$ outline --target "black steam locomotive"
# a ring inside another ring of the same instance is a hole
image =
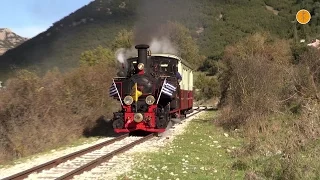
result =
[[[125,132],[129,132],[139,130],[151,132],[163,132],[171,118],[182,115],[186,115],[187,112],[192,109],[193,99],[193,95],[192,91],[193,87],[193,79],[191,66],[183,60],[177,56],[168,54],[152,54],[148,51],[149,45],[138,45],[135,47],[138,51],[138,55],[139,56],[127,59],[127,69],[117,73],[119,77],[115,77],[110,88],[110,95],[120,101],[122,107],[120,112],[114,112],[113,123],[113,127],[116,133]]]

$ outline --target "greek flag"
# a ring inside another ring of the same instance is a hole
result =
[[[172,85],[166,82],[168,81],[165,79],[163,84],[158,98],[157,103],[157,105],[159,101],[162,93],[168,95],[168,96],[172,96],[175,91],[176,91],[176,87],[175,87]]]
[[[166,79],[165,79],[162,90],[161,89],[161,93],[163,93],[169,96],[172,96],[175,91],[176,91],[176,87],[175,87],[172,85],[168,83],[167,83]]]
[[[109,93],[110,97],[114,97],[113,96],[118,94],[118,90],[114,82],[113,82],[110,88],[109,89]]]
[[[116,86],[114,79],[113,78],[113,82],[109,89],[109,93],[110,97],[115,97],[113,96],[118,95],[119,100],[122,106],[123,104],[123,103],[119,92]]]

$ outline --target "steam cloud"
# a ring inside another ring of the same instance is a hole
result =
[[[178,52],[177,49],[169,39],[165,37],[160,37],[162,38],[153,38],[150,43],[148,43],[150,46],[149,50],[150,49],[152,54],[160,53],[167,54],[173,54],[177,55]],[[129,49],[121,48],[116,51],[115,55],[118,62],[124,65],[124,68],[127,68],[127,63],[126,61],[128,58],[137,56],[137,50],[134,48],[136,47],[133,47]]]
[[[139,1],[133,1],[137,4],[136,8],[137,16],[137,20],[134,24],[134,44],[146,44],[150,45],[151,54],[161,53],[165,53],[170,54],[179,55],[179,49],[171,42],[169,37],[167,23],[170,21],[183,18],[185,14],[189,13],[190,7],[192,7],[194,3],[188,3],[183,0],[175,1],[173,6],[172,1],[168,0],[143,0]],[[127,68],[126,59],[132,57],[137,56],[137,50],[133,47],[129,49],[119,49],[116,53],[116,57],[119,62],[124,64]],[[179,11],[177,11],[177,7],[179,7]]]
[[[118,62],[124,65],[124,68],[127,68],[127,62],[126,60],[131,57],[137,56],[137,50],[133,47],[129,49],[122,48],[118,49],[115,53],[116,58]]]
[[[168,38],[164,37],[160,37],[162,38],[153,38],[150,44],[150,47],[151,53],[161,53],[176,54],[178,53],[177,49]]]

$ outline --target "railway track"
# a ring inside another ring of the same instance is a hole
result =
[[[90,170],[100,164],[110,159],[114,156],[128,150],[133,147],[154,137],[154,133],[144,137],[130,137],[128,133],[124,135],[120,136],[113,139],[93,146],[73,153],[53,160],[48,162],[24,171],[5,178],[2,180],[9,180],[32,179],[57,179],[61,180],[72,179],[74,176]]]
[[[192,110],[217,110],[217,108],[213,106],[210,106],[200,105],[192,108],[194,109]]]
[[[107,161],[116,155],[120,154],[132,148],[137,145],[146,141],[156,136],[156,134],[150,134],[144,137],[129,136],[129,134],[125,134],[106,141],[90,147],[64,156],[50,161],[45,163],[21,172],[10,176],[1,180],[9,180],[32,179],[57,179],[59,180],[72,179],[74,176],[79,175],[86,171],[89,171],[104,162]],[[188,118],[197,114],[205,110],[209,110],[213,108],[203,106],[199,106],[194,108],[192,113],[186,116]]]

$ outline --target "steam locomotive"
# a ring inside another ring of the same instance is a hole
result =
[[[149,45],[142,44],[134,46],[136,47],[139,56],[127,59],[127,68],[119,72],[117,77],[113,78],[113,82],[110,88],[110,96],[118,100],[121,104],[121,110],[113,113],[112,125],[116,133],[130,132],[140,130],[150,132],[164,132],[171,118],[177,118],[184,116],[192,110],[193,102],[193,75],[192,66],[178,56],[167,54],[153,54],[148,50]]]

